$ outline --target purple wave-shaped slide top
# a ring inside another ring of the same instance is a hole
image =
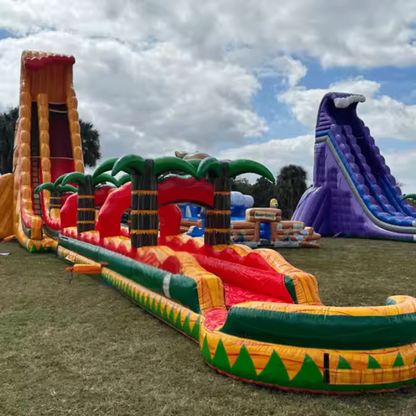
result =
[[[323,235],[388,239],[411,242],[416,241],[416,210],[405,200],[401,200],[402,194],[372,137],[369,130],[357,115],[357,104],[366,100],[363,95],[340,93],[327,93],[322,100],[317,117],[313,186],[303,195],[291,220],[301,221]]]

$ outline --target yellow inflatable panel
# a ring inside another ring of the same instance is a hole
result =
[[[7,174],[0,177],[0,240],[1,240],[13,234],[13,224],[12,220],[13,210],[13,174]]]

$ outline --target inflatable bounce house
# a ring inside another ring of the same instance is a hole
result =
[[[314,232],[313,228],[309,227],[305,227],[305,223],[298,221],[282,221],[281,216],[281,210],[271,206],[268,208],[253,208],[254,200],[252,196],[231,191],[231,238],[234,243],[244,244],[252,248],[278,248],[311,247],[318,248],[321,236]],[[182,213],[181,232],[186,233],[191,236],[195,237],[204,236],[205,212],[203,208],[188,203],[179,205]]]
[[[16,132],[16,150],[14,156],[14,172],[0,178],[1,212],[13,226],[2,220],[1,235],[9,240],[12,233],[30,252],[52,251],[69,264],[68,271],[99,276],[150,313],[195,341],[199,346],[205,363],[219,372],[248,382],[290,390],[343,394],[392,391],[416,383],[416,299],[406,296],[391,296],[384,307],[328,307],[321,304],[316,277],[290,266],[276,250],[252,249],[246,245],[231,244],[231,177],[246,172],[254,172],[273,180],[273,176],[267,168],[253,161],[220,161],[210,157],[192,162],[175,157],[166,157],[153,160],[131,155],[105,161],[90,175],[84,174],[77,104],[72,84],[73,57],[24,51],[21,64],[20,115]],[[205,207],[205,230],[203,238],[181,234],[181,210],[176,205],[185,201]],[[120,218],[130,209],[130,224],[122,227]]]
[[[235,243],[243,244],[253,248],[313,247],[318,249],[321,236],[313,231],[313,227],[305,227],[305,223],[298,221],[282,221],[281,212],[278,208],[277,200],[273,199],[270,203],[270,208],[253,207],[254,201],[253,196],[231,191],[231,240]],[[204,235],[205,225],[205,211],[202,207],[187,203],[179,205],[182,214],[181,231],[193,237],[200,237]],[[202,160],[211,156],[204,153],[189,154],[177,151],[176,156],[188,161],[197,160]]]
[[[416,240],[416,211],[403,195],[368,129],[357,115],[357,104],[365,101],[365,96],[342,93],[330,93],[325,95],[320,105],[316,127],[315,158],[313,185],[303,196],[293,216],[293,220],[302,221],[311,226],[319,233],[323,235],[387,239],[412,242]]]
[[[178,205],[181,210],[182,217],[181,226],[181,232],[189,232],[190,227],[201,226],[202,224],[201,218],[204,218],[204,210],[199,206],[188,203],[178,204]],[[231,217],[232,221],[236,219],[244,219],[246,210],[254,206],[254,198],[250,195],[243,195],[241,192],[231,191]]]

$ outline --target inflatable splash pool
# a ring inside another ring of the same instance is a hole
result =
[[[316,279],[311,275],[296,269],[286,262],[281,255],[272,250],[252,250],[245,246],[208,247],[200,240],[183,236],[169,237],[160,241],[160,247],[138,249],[133,258],[117,254],[129,251],[129,240],[118,237],[105,239],[104,248],[63,235],[59,241],[58,253],[61,258],[74,264],[87,264],[98,270],[102,277],[146,310],[200,344],[202,355],[207,364],[219,372],[244,381],[291,390],[343,394],[389,391],[414,384],[416,368],[416,299],[404,296],[394,296],[388,299],[384,307],[327,307],[321,304]]]

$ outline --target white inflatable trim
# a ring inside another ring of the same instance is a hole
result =
[[[347,108],[350,105],[354,103],[365,102],[366,100],[365,96],[363,95],[357,94],[353,94],[346,97],[339,97],[334,99],[334,103],[336,108],[343,109]]]
[[[173,276],[169,273],[167,274],[166,274],[163,280],[163,290],[165,297],[170,298],[170,284],[171,276]]]

